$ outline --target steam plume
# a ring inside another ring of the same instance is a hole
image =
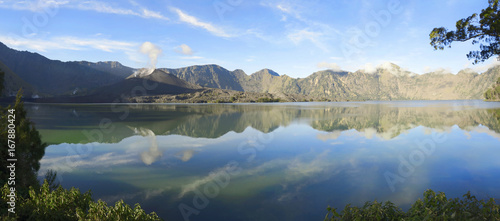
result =
[[[138,75],[143,76],[148,75],[152,73],[156,68],[157,60],[158,60],[158,56],[162,54],[162,49],[150,42],[145,42],[141,45],[140,50],[140,52],[149,56],[149,62],[148,66],[144,69],[138,70],[135,74],[136,77]]]

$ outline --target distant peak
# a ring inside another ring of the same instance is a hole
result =
[[[450,70],[442,68],[439,68],[435,70],[430,72],[429,74],[443,75],[446,74],[452,74],[452,72]]]
[[[236,73],[247,75],[246,74],[242,69],[235,69],[235,70],[231,72]]]
[[[204,65],[195,65],[199,67],[203,67],[218,68],[222,68],[222,67],[216,64],[208,64]]]
[[[120,64],[120,62],[116,61],[101,61],[96,63],[110,64]]]
[[[460,75],[461,74],[477,74],[477,72],[470,68],[466,68],[461,70],[456,74]]]
[[[365,65],[364,69],[361,69],[355,72],[358,72],[367,74],[384,75],[392,75],[398,77],[402,77],[407,76],[408,77],[416,76],[416,74],[405,69],[391,62],[387,62],[374,66],[370,64]]]
[[[379,69],[391,71],[400,71],[402,70],[401,67],[393,63],[389,62],[384,62],[386,63],[383,63],[377,66],[377,69]]]
[[[253,74],[268,74],[274,76],[280,76],[279,74],[270,69],[264,68],[266,69],[263,69]]]
[[[96,64],[103,64],[110,65],[111,68],[114,68],[123,66],[120,62],[116,61],[102,61],[104,62],[99,62]]]
[[[201,65],[198,65],[188,66],[180,69],[186,69],[190,70],[195,69],[221,69],[226,70],[226,69],[216,64],[205,64]]]

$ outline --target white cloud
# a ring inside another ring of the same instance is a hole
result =
[[[295,3],[289,2],[284,3],[286,2],[275,3],[267,1],[263,1],[259,4],[262,6],[272,8],[272,9],[276,9],[283,13],[287,15],[289,15],[298,20],[303,20],[303,19],[300,14],[301,14],[299,9],[298,11],[299,6]],[[287,16],[283,15],[281,21],[285,21],[287,20]]]
[[[387,61],[385,61],[377,66],[377,68],[386,70],[392,74],[395,75],[399,75],[404,74],[405,70],[406,72],[407,70],[400,67],[399,66],[399,70],[395,65],[394,67],[394,63]]]
[[[374,74],[377,70],[377,68],[371,63],[366,63],[362,69],[363,69],[365,73]]]
[[[57,8],[61,6],[69,3],[69,1],[59,1],[49,0],[27,1],[21,1],[7,0],[5,1],[0,1],[0,6],[1,8],[5,8],[17,10],[27,10],[31,11],[36,12],[43,10],[47,8]],[[58,10],[50,10],[50,12],[56,11]]]
[[[129,9],[125,8],[115,5],[111,5],[106,2],[96,1],[87,1],[65,0],[40,0],[36,1],[0,1],[0,8],[7,8],[17,10],[41,11],[47,8],[53,8],[50,10],[56,13],[58,9],[63,7],[72,9],[94,11],[102,13],[122,15],[129,15],[136,16],[144,18],[152,18],[156,19],[169,20],[168,18],[164,16],[159,12],[149,10],[141,6],[134,2],[132,5],[134,5],[134,9]],[[139,10],[135,10],[137,7]]]
[[[377,66],[380,68],[390,70],[394,68],[391,62],[384,62],[381,64]]]
[[[429,73],[433,72],[439,74],[447,74],[452,73],[451,68],[432,68],[428,66],[424,67],[424,75],[425,73]]]
[[[278,4],[277,6],[276,4],[276,8],[283,12],[288,13],[292,12],[291,11],[291,8],[288,6],[286,6],[282,4]]]
[[[193,53],[192,48],[185,44],[181,44],[183,45],[180,45],[175,48],[175,52],[185,55],[192,55]]]
[[[335,71],[341,71],[341,67],[337,64],[335,63],[321,62],[317,64],[317,67],[320,68],[325,68]]]
[[[75,8],[81,10],[89,10],[104,13],[114,14],[127,15],[131,15],[140,16],[140,14],[130,9],[120,8],[121,7],[112,6],[104,2],[94,1],[85,1],[75,5],[68,6],[71,8]]]
[[[143,8],[142,9],[142,17],[147,18],[153,18],[165,20],[169,20],[169,19],[161,14],[161,13],[153,11]]]
[[[159,12],[152,11],[145,8],[139,6],[140,10],[141,11],[135,11],[131,9],[121,8],[113,5],[113,6],[105,2],[93,1],[87,1],[74,6],[69,6],[82,10],[90,10],[99,12],[104,13],[124,15],[129,15],[138,16],[144,18],[153,18],[157,19],[168,20],[168,18],[164,16]]]
[[[410,76],[415,74],[410,72],[407,69],[400,67],[396,65],[392,62],[387,61],[383,61],[377,65],[373,65],[372,63],[367,63],[360,67],[358,68],[368,74],[374,74],[376,73],[378,69],[383,69],[394,75],[398,76],[401,75],[405,75],[409,74]]]
[[[330,51],[328,49],[321,39],[323,37],[323,33],[321,32],[310,31],[310,30],[306,28],[307,29],[297,30],[293,31],[292,33],[288,34],[287,38],[293,42],[293,43],[298,44],[305,40],[308,40],[312,42],[315,46],[324,51],[326,52]]]
[[[92,39],[80,38],[68,36],[60,37],[56,37],[49,39],[33,39],[23,38],[15,36],[10,36],[0,35],[0,41],[11,47],[13,47],[28,50],[34,50],[44,52],[50,50],[82,50],[95,49],[107,52],[120,51],[133,51],[137,44],[129,42],[122,41],[118,41],[106,39]]]
[[[136,44],[128,42],[118,41],[106,39],[85,39],[74,37],[59,37],[54,39],[56,42],[64,45],[86,47],[88,47],[108,52],[112,52],[116,50],[124,51],[131,50]]]
[[[466,68],[469,68],[476,72],[481,73],[485,72],[489,69],[496,66],[500,65],[500,60],[496,60],[498,59],[495,57],[491,59],[491,61],[484,63],[483,63],[479,65],[471,65],[471,63],[466,63],[468,64],[464,67]]]
[[[172,8],[172,9],[179,17],[180,21],[187,23],[196,27],[200,27],[217,36],[224,37],[231,37],[231,35],[230,35],[223,30],[209,23],[201,21],[197,18],[193,16],[189,15],[181,10],[176,8]]]

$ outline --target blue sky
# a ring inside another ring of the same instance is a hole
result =
[[[435,27],[453,28],[456,21],[488,7],[487,0],[330,0],[182,0],[152,0],[144,1],[134,0],[112,1],[41,0],[35,1],[0,0],[0,41],[15,49],[37,52],[49,58],[66,61],[82,60],[93,61],[118,61],[125,65],[136,68],[146,67],[150,59],[139,50],[143,42],[150,42],[162,50],[158,58],[157,67],[175,68],[201,64],[218,64],[230,70],[242,69],[248,74],[267,68],[294,77],[305,77],[317,71],[327,69],[354,71],[363,68],[371,69],[387,62],[392,62],[410,71],[420,74],[439,69],[444,69],[453,73],[467,67],[481,72],[498,62],[493,58],[483,64],[475,65],[465,57],[470,50],[477,50],[479,46],[469,43],[453,43],[451,48],[437,52],[430,46],[429,33]]]

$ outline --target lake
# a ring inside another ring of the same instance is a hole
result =
[[[263,220],[323,220],[328,205],[342,209],[347,203],[361,207],[366,201],[391,201],[406,210],[427,189],[445,192],[448,197],[459,197],[469,191],[480,199],[495,198],[500,202],[500,103],[477,101],[394,101],[388,102],[275,103],[271,104],[86,104],[26,104],[29,115],[44,139],[49,145],[41,162],[40,176],[50,169],[56,170],[61,184],[64,188],[76,187],[83,191],[91,189],[94,199],[102,199],[110,204],[122,199],[131,206],[138,202],[148,213],[154,211],[165,220]]]

